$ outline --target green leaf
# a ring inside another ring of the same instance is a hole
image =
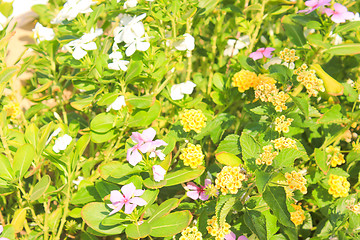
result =
[[[120,190],[120,187],[118,185],[104,181],[100,180],[95,183],[95,188],[101,199],[105,199],[103,198],[108,195],[114,190]]]
[[[255,163],[255,159],[260,155],[261,149],[260,145],[256,142],[254,138],[248,134],[244,132],[243,132],[240,138],[240,143],[242,151],[242,156],[246,166],[250,168],[250,170],[254,171],[257,169],[257,165]]]
[[[6,67],[8,68],[4,68],[0,73],[0,84],[4,83],[5,84],[12,79],[12,77],[16,74],[17,68],[18,67]]]
[[[282,24],[285,30],[286,35],[287,35],[291,42],[300,47],[306,44],[306,39],[303,33],[303,28],[301,25],[294,22],[292,20],[290,15],[285,15],[282,19]]]
[[[212,11],[213,11],[213,8],[214,10],[217,4],[218,4],[219,0],[199,0],[199,2],[198,6],[201,8],[205,9],[205,11],[201,12],[201,15],[204,15]]]
[[[31,123],[26,129],[25,134],[25,138],[28,143],[29,143],[36,149],[38,145],[38,136],[39,130],[34,123]]]
[[[295,104],[300,110],[304,115],[306,119],[308,119],[309,113],[309,107],[310,105],[308,99],[297,97],[290,95],[290,96]]]
[[[132,61],[129,65],[127,71],[126,70],[125,82],[127,83],[136,77],[142,72],[143,64],[141,61]]]
[[[39,156],[41,155],[43,151],[46,146],[46,143],[50,135],[50,132],[53,130],[54,124],[55,123],[51,122],[45,126],[41,128],[40,137],[37,147],[37,155]]]
[[[113,128],[116,117],[115,115],[108,113],[101,113],[93,118],[90,124],[90,128],[91,130],[99,133],[103,133],[107,132],[111,129]]]
[[[1,154],[0,155],[0,178],[7,180],[11,180],[10,181],[14,179],[14,173],[11,164],[9,160],[5,155]]]
[[[266,222],[265,216],[261,214],[261,212],[253,210],[247,211],[249,210],[245,210],[245,211],[244,217],[245,223],[253,233],[257,235],[259,239],[267,239]]]
[[[149,235],[151,231],[151,227],[149,223],[145,222],[143,222],[143,223],[139,225],[135,223],[128,225],[125,231],[127,236],[135,239],[144,238]]]
[[[22,209],[20,209],[16,210],[13,216],[11,224],[14,228],[15,233],[19,233],[23,228],[24,224],[26,220],[26,209],[24,208]]]
[[[92,97],[85,98],[71,102],[70,105],[77,110],[80,110],[81,111],[86,108],[89,107],[94,99],[93,95]]]
[[[242,164],[243,164],[242,160],[235,155],[231,153],[225,152],[222,152],[215,154],[215,158],[222,164],[229,166],[231,166],[236,167],[241,165]]]
[[[280,151],[280,153],[274,158],[274,162],[273,166],[276,168],[284,168],[293,166],[294,164],[295,159],[300,158],[307,155],[306,152],[303,152],[296,149],[291,148],[287,148]]]
[[[156,99],[155,99],[153,95],[143,96],[133,96],[135,95],[127,97],[126,101],[131,105],[136,108],[137,108],[145,109],[151,107],[154,103]]]
[[[174,236],[178,233],[180,232],[187,227],[190,223],[192,219],[192,214],[188,211],[181,211],[177,212],[174,212],[162,217],[155,220],[151,223],[151,227],[152,229],[150,235],[154,237],[163,237]]]
[[[221,91],[225,90],[224,89],[224,84],[223,75],[220,73],[215,73],[213,76],[213,85]]]
[[[286,201],[286,196],[285,191],[283,187],[272,187],[266,186],[263,196],[264,201],[265,201],[278,219],[278,221],[287,227],[294,228],[294,224],[293,223],[290,219],[290,214],[287,208]]]
[[[112,235],[121,234],[124,230],[127,226],[124,224],[115,225],[111,226],[105,226],[101,223],[108,215],[111,211],[111,209],[107,207],[105,203],[96,202],[92,202],[84,206],[82,210],[82,217],[85,223],[93,229],[98,232],[101,233],[108,235]]]
[[[222,207],[219,216],[219,220],[220,226],[222,226],[224,225],[226,221],[226,217],[236,202],[236,198],[234,197],[232,197],[228,199]]]
[[[110,105],[111,104],[115,101],[118,96],[118,93],[114,92],[110,92],[112,93],[107,93],[103,95],[102,96],[99,100],[98,99],[97,105],[102,106]]]
[[[115,130],[113,129],[111,129],[111,130],[105,133],[100,133],[92,131],[90,133],[91,140],[95,143],[101,143],[106,142],[112,139],[116,136]]]
[[[335,55],[349,55],[360,54],[360,43],[347,43],[345,44],[333,45],[325,52],[327,53]]]
[[[25,174],[28,170],[35,156],[35,151],[32,145],[30,144],[25,144],[16,151],[14,158],[13,167],[16,177],[17,177],[21,179]]]
[[[205,170],[205,167],[201,166],[197,167],[199,168],[193,169],[187,167],[183,168],[183,169],[168,173],[165,177],[166,183],[165,187],[166,186],[171,186],[179,184],[190,181],[202,175]]]
[[[327,164],[327,157],[325,151],[319,150],[321,149],[316,148],[314,152],[315,152],[315,160],[317,165],[324,174],[326,175],[330,168],[330,166],[331,165]]]
[[[90,202],[101,201],[102,199],[99,195],[95,187],[93,186],[88,186],[80,188],[74,195],[73,195],[71,200],[71,204],[78,205],[90,203]]]
[[[149,178],[146,178],[143,183],[144,183],[144,185],[148,188],[153,189],[157,189],[162,187],[166,185],[166,180],[162,180],[158,182],[153,180]]]
[[[348,22],[344,24],[341,24],[337,25],[334,31],[334,33],[343,33],[343,34],[349,31],[356,30],[358,30],[360,26],[360,21],[350,21],[352,22]]]
[[[15,237],[15,231],[13,226],[11,225],[6,225],[6,227],[5,225],[2,233],[1,236],[3,238],[13,239],[17,239]]]
[[[330,124],[334,123],[335,124],[339,124],[343,122],[344,121],[343,116],[343,115],[341,112],[341,106],[338,104],[337,104],[333,106],[332,105],[331,109],[324,113],[322,117],[317,120],[317,123],[324,124]]]
[[[222,151],[234,154],[234,155],[238,155],[241,153],[240,140],[240,136],[235,134],[231,134],[231,135],[226,136],[220,143],[217,149],[216,148],[216,153],[222,152]]]
[[[150,223],[155,220],[163,216],[168,213],[172,210],[176,208],[179,204],[179,199],[174,198],[170,198],[162,203],[151,216],[148,220],[149,224]]]
[[[30,201],[34,201],[40,198],[46,191],[50,185],[51,179],[49,175],[45,175],[45,176],[41,178],[41,179],[34,187],[32,192],[30,196]]]
[[[120,184],[125,183],[131,176],[131,175],[139,173],[142,171],[141,167],[138,165],[134,167],[127,163],[123,163],[116,161],[112,161],[114,162],[110,162],[100,165],[99,169],[100,175],[104,180],[115,183]]]
[[[270,173],[264,172],[260,170],[256,170],[255,174],[256,180],[256,185],[259,191],[259,192],[263,192],[267,184],[271,179],[272,178],[272,174]]]
[[[161,105],[159,101],[155,101],[155,102],[150,108],[147,112],[142,110],[143,111],[138,111],[135,115],[131,116],[128,121],[128,127],[137,127],[146,126],[150,125],[153,121],[157,119],[160,114],[161,110]]]

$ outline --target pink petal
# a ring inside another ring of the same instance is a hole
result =
[[[236,236],[235,233],[231,232],[229,234],[225,235],[225,240],[236,240]]]
[[[209,199],[209,196],[207,195],[203,192],[201,192],[199,198],[200,200],[205,201]]]
[[[335,3],[334,6],[335,12],[338,13],[343,13],[347,12],[347,8],[341,4],[339,3]]]
[[[240,237],[236,240],[248,240],[248,238],[243,235],[242,236],[238,236]]]
[[[122,194],[121,195],[120,191],[116,190],[112,190],[114,191],[111,191],[110,196],[110,201],[114,204],[118,202],[121,202],[124,198]]]
[[[121,191],[126,199],[130,199],[133,195],[136,189],[135,185],[132,183],[128,183],[130,184],[124,185],[121,189]]]
[[[125,203],[125,208],[124,213],[127,214],[131,214],[134,209],[135,209],[136,205],[135,204],[127,203],[126,205]]]
[[[153,146],[153,142],[147,142],[143,144],[139,147],[139,150],[143,153],[151,152],[154,148]]]
[[[158,147],[163,146],[167,146],[168,145],[165,141],[161,140],[158,139],[158,140],[153,141],[153,146]]]
[[[195,191],[189,191],[185,194],[187,194],[187,196],[194,200],[197,200],[199,197],[199,192]]]
[[[137,189],[136,191],[135,189],[134,196],[141,196],[145,191],[146,190]]]
[[[347,13],[343,13],[342,15],[344,19],[349,20],[353,19],[355,16],[356,15],[352,12],[345,12]]]
[[[263,58],[263,54],[259,52],[254,52],[250,54],[249,57],[253,59],[255,61],[259,59]]]
[[[143,199],[139,197],[136,197],[132,198],[129,202],[136,205],[141,206],[143,206],[147,204],[147,202]]]
[[[166,170],[159,165],[155,165],[152,167],[154,179],[157,183],[158,182],[165,179],[164,178],[164,177],[166,173]]]
[[[332,9],[328,8],[327,7],[324,11],[327,16],[330,16],[334,14],[335,13]]]
[[[187,188],[190,190],[200,191],[202,189],[195,184],[196,183],[190,182],[188,183],[187,184]]]
[[[343,16],[339,14],[334,14],[331,18],[332,21],[336,23],[343,23],[347,21],[343,18]]]
[[[207,186],[211,184],[211,180],[209,179],[205,179],[204,184],[205,189]]]
[[[115,209],[109,213],[109,215],[112,215],[120,211],[122,208],[124,204],[120,203],[122,204],[120,204],[115,207],[114,205]],[[112,206],[107,205],[110,207]]]
[[[129,163],[133,166],[135,166],[142,160],[142,156],[138,150],[137,149],[131,153],[130,152],[130,156],[128,153],[127,159]],[[130,150],[129,148],[128,152],[129,154],[129,150]]]
[[[139,143],[139,144],[143,142],[141,134],[137,132],[133,132],[131,138],[134,142]]]
[[[144,142],[148,142],[153,140],[156,134],[156,132],[153,128],[149,128],[145,130],[144,130],[141,135],[142,135],[142,138]]]
[[[272,56],[272,52],[276,49],[274,48],[268,47],[268,49],[267,47],[263,53],[263,55],[267,58],[271,58]]]

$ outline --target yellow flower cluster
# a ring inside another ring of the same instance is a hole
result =
[[[288,133],[289,131],[289,127],[291,124],[293,120],[292,118],[286,118],[283,114],[281,117],[277,117],[275,120],[275,131],[280,132]]]
[[[344,155],[341,152],[340,154],[340,149],[341,148],[337,147],[330,146],[326,148],[326,153],[328,153],[328,159],[330,159],[330,163],[331,167],[336,167],[338,165],[343,165],[341,164],[345,163]]]
[[[338,176],[333,174],[330,174],[330,178],[329,178],[328,182],[330,186],[329,191],[328,189],[329,194],[334,195],[332,196],[336,198],[339,197],[344,197],[348,196],[348,193],[350,188],[350,184],[346,179],[346,178],[342,176]]]
[[[273,78],[265,76],[266,75],[259,75],[259,80],[257,86],[254,87],[255,91],[255,98],[260,100],[264,102],[270,102],[275,106],[275,110],[278,112],[282,112],[282,111],[287,109],[286,105],[285,104],[288,99],[289,99],[289,95],[282,91],[281,91],[276,87],[275,82],[276,82]]]
[[[230,228],[231,226],[227,223],[225,222],[223,226],[219,227],[219,226],[216,215],[211,218],[213,219],[208,219],[207,222],[208,226],[206,228],[209,234],[213,236],[215,236],[215,240],[222,240],[226,237],[224,236],[231,233]]]
[[[280,52],[280,59],[281,59],[288,65],[286,66],[292,69],[295,67],[294,64],[295,61],[299,59],[299,57],[295,55],[296,51],[294,49],[290,49],[286,48],[284,50]]]
[[[7,116],[10,116],[11,120],[14,121],[20,116],[21,112],[20,105],[16,101],[12,101],[10,102],[4,106],[3,110],[7,112]]]
[[[273,143],[276,150],[281,150],[287,148],[292,148],[297,149],[296,142],[296,141],[290,138],[281,137],[274,140],[271,140],[271,143]]]
[[[317,96],[319,91],[324,92],[325,90],[322,79],[317,78],[314,70],[305,70],[309,67],[305,64],[302,65],[302,66],[295,70],[294,69],[294,74],[298,75],[297,77],[297,81],[298,81],[304,85],[307,90],[308,94],[311,96]]]
[[[202,235],[200,231],[199,232],[196,226],[193,227],[188,227],[181,232],[182,235],[181,236],[179,239],[180,240],[203,240]]]
[[[305,218],[305,214],[304,209],[303,211],[300,205],[292,204],[290,205],[297,211],[293,212],[290,212],[291,218],[291,220],[296,226],[302,224],[304,222]]]
[[[243,92],[249,89],[249,88],[257,86],[259,80],[257,75],[256,74],[256,73],[246,70],[241,70],[241,71],[235,74],[232,79],[232,84],[234,87],[238,87],[239,92]]]
[[[202,153],[201,146],[199,145],[195,145],[189,142],[186,148],[181,150],[182,152],[180,156],[180,159],[184,161],[184,165],[186,166],[190,166],[192,168],[196,168],[201,165],[202,165],[204,157],[204,154]]]
[[[206,120],[207,120],[201,110],[190,109],[185,109],[184,112],[180,113],[181,124],[183,125],[183,128],[185,132],[189,132],[193,129],[196,133],[200,133],[202,128],[206,126]]]
[[[242,183],[245,179],[245,175],[244,174],[240,172],[240,167],[236,167],[226,166],[221,170],[221,172],[217,174],[217,177],[215,181],[215,187],[220,190],[223,195],[226,195],[229,190],[231,194],[235,194],[239,191],[237,190],[242,187]]]
[[[264,152],[260,154],[259,158],[255,159],[257,160],[255,161],[257,165],[263,165],[261,164],[271,165],[273,161],[273,160],[278,154],[278,152],[273,152],[273,146],[271,145],[267,145],[262,148]]]
[[[301,193],[305,194],[307,193],[307,189],[305,185],[306,185],[307,181],[300,172],[293,171],[290,173],[285,173],[285,177],[289,186],[290,190],[294,191],[295,190],[300,190]]]

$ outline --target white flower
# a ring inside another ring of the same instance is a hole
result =
[[[34,33],[34,38],[36,39],[37,43],[41,43],[40,42],[45,40],[49,41],[54,39],[55,35],[55,34],[52,28],[48,28],[43,26],[43,25],[38,22],[35,26],[36,27],[32,30]]]
[[[355,12],[353,19],[349,20],[352,21],[360,21],[360,15],[358,11],[356,14]]]
[[[77,189],[78,186],[83,179],[84,181],[84,177],[80,176],[78,176],[77,180],[75,180],[71,181],[75,184],[74,188]]]
[[[69,0],[64,4],[63,8],[58,14],[51,22],[53,24],[59,24],[66,19],[70,21],[76,18],[79,13],[87,13],[92,12],[91,5],[97,4],[91,0]]]
[[[126,60],[122,60],[123,56],[122,56],[121,52],[117,51],[113,51],[109,56],[109,58],[113,60],[113,62],[108,64],[108,67],[109,69],[118,70],[122,69],[121,70],[125,71],[127,70],[127,66],[129,63],[130,62]]]
[[[329,37],[333,39],[332,43],[335,45],[338,45],[342,43],[343,41],[343,40],[340,35],[336,34],[335,34],[331,31],[329,35]]]
[[[112,109],[118,111],[116,110],[120,110],[123,106],[126,106],[125,97],[123,96],[119,96],[115,101],[106,108],[106,112],[108,112]]]
[[[96,43],[92,41],[97,37],[100,36],[103,32],[102,28],[94,30],[94,28],[92,28],[90,32],[85,34],[79,39],[70,42],[63,47],[69,51],[73,51],[72,54],[74,58],[78,60],[84,57],[87,53],[85,50],[93,50],[97,49]]]
[[[227,41],[227,45],[225,50],[224,51],[224,56],[234,56],[238,54],[240,49],[247,47],[250,43],[250,39],[248,35],[246,35],[241,37],[237,40],[233,39],[230,39]]]
[[[55,140],[55,143],[53,147],[53,151],[56,153],[59,153],[61,149],[62,150],[65,150],[69,144],[70,144],[72,140],[71,136],[70,136],[66,134],[64,136],[60,137],[59,138]]]
[[[141,51],[145,51],[150,47],[150,43],[145,41],[147,39],[145,38],[135,38],[133,42],[129,43],[128,43],[124,46],[128,48],[126,50],[125,52],[126,56],[131,56],[136,50]]]
[[[120,26],[114,29],[114,39],[115,43],[119,43],[124,42],[128,44],[132,43],[135,39],[140,38],[145,34],[145,31],[143,23],[139,21],[146,17],[146,13],[143,14],[138,16],[132,17],[128,15],[124,15],[121,19],[120,22]]]
[[[190,34],[186,33],[182,36],[184,36],[184,39],[177,41],[174,44],[174,46],[177,50],[182,51],[188,50],[190,51],[194,49],[195,45],[195,39]]]
[[[184,94],[191,94],[193,91],[196,85],[196,84],[191,81],[186,81],[186,82],[178,84],[172,86],[170,95],[173,101],[174,100],[179,100],[183,98],[184,96]]]
[[[137,5],[138,1],[136,0],[127,0],[124,4],[123,8],[125,9],[135,7]]]
[[[262,66],[266,69],[267,69],[272,65],[277,64],[281,64],[282,60],[278,57],[274,57],[273,58],[272,57],[269,61]]]
[[[46,143],[44,144],[46,145],[50,142],[52,138],[58,135],[62,130],[61,128],[57,128],[49,137]]]
[[[6,25],[8,20],[0,11],[0,31],[2,31]]]

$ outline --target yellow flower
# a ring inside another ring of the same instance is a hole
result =
[[[190,142],[187,146],[187,148],[181,150],[182,152],[180,156],[180,159],[184,161],[184,165],[186,166],[190,166],[192,168],[196,168],[201,165],[203,164],[204,154],[202,153],[201,146],[199,145],[195,145],[191,143]]]
[[[230,228],[231,226],[227,223],[225,222],[222,227],[221,225],[219,228],[218,220],[216,216],[211,217],[213,218],[207,220],[207,222],[208,226],[206,228],[209,234],[213,236],[215,236],[215,240],[223,240],[225,236],[226,235],[231,233]]]
[[[260,154],[259,158],[255,161],[257,165],[261,165],[263,164],[270,165],[272,164],[273,160],[278,154],[278,152],[273,152],[273,146],[271,145],[266,145],[268,146],[264,146],[263,149],[264,152]]]
[[[281,137],[274,140],[271,140],[271,143],[273,143],[276,150],[280,150],[288,148],[292,148],[297,149],[296,142],[296,141],[290,138]]]
[[[302,65],[302,66],[295,70],[294,69],[294,74],[298,75],[297,77],[297,81],[304,85],[307,90],[308,94],[311,96],[317,96],[319,91],[324,92],[325,90],[324,85],[322,80],[316,77],[315,70],[305,70],[309,67],[305,64]]]
[[[350,188],[350,184],[346,179],[346,178],[342,176],[338,176],[333,174],[330,174],[330,178],[329,178],[328,182],[330,186],[329,191],[328,189],[329,194],[334,195],[332,196],[336,198],[339,197],[344,197],[348,196],[348,193]]]
[[[290,190],[294,191],[295,190],[300,190],[301,193],[305,194],[307,193],[307,189],[305,185],[306,185],[307,181],[300,172],[293,171],[290,173],[285,173],[285,177],[289,186]]]
[[[232,79],[232,84],[234,87],[238,87],[239,92],[243,92],[251,87],[253,87],[257,86],[259,79],[256,73],[246,70],[241,70],[241,71],[235,74]]]
[[[305,218],[305,213],[302,209],[300,205],[292,204],[291,205],[295,210],[295,212],[290,212],[291,218],[291,220],[296,226],[302,224],[304,222]]]
[[[355,203],[355,199],[353,198],[349,201],[350,200],[346,201],[349,203],[350,201],[350,203],[347,207],[349,210],[356,214],[360,214],[360,203],[359,201],[356,205]]]
[[[200,133],[202,128],[206,126],[206,120],[207,120],[201,110],[190,109],[185,109],[184,112],[180,113],[181,124],[183,125],[183,128],[185,132],[189,132],[193,129],[196,133]]]
[[[4,106],[3,110],[7,112],[7,116],[10,116],[11,120],[14,121],[20,116],[21,112],[20,106],[18,102],[14,101],[12,101],[10,102]]]
[[[180,240],[203,240],[202,235],[200,231],[199,232],[196,226],[193,227],[188,227],[181,232],[182,235],[181,236],[179,239]]]
[[[286,118],[283,114],[281,117],[277,117],[275,120],[275,131],[279,132],[280,134],[281,132],[288,133],[289,131],[289,127],[291,124],[293,120],[292,118]]]
[[[281,59],[286,63],[287,67],[291,68],[292,70],[295,67],[294,62],[300,58],[294,54],[297,52],[293,49],[291,49],[285,48],[284,50],[280,52],[280,59]]]
[[[328,153],[328,159],[330,159],[330,163],[331,167],[336,167],[338,165],[343,165],[341,164],[345,163],[344,155],[341,152],[340,154],[340,149],[341,148],[337,147],[330,146],[326,148],[326,153]]]
[[[245,179],[245,174],[241,173],[240,171],[240,167],[236,167],[226,166],[221,170],[221,172],[217,174],[217,177],[215,181],[215,187],[220,190],[223,195],[226,195],[229,190],[231,194],[235,194],[239,191],[237,190],[242,187],[242,183]]]

